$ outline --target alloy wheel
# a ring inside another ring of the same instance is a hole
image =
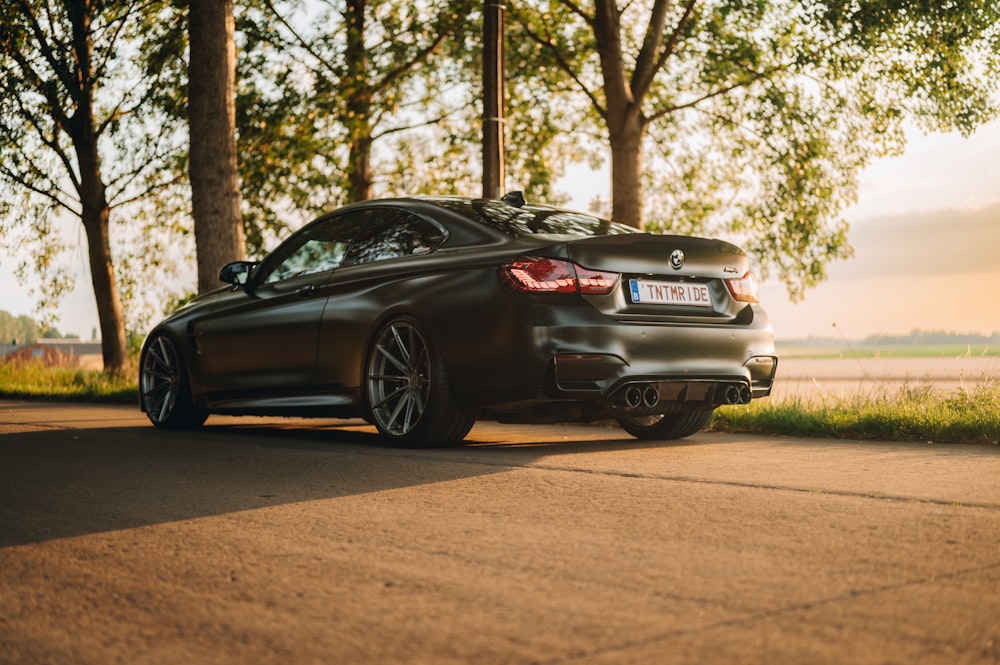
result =
[[[180,363],[172,342],[165,336],[161,335],[153,340],[147,349],[141,366],[140,389],[144,407],[151,420],[155,423],[166,423],[176,407],[182,376]]]
[[[417,328],[408,321],[400,320],[392,323],[382,330],[376,341],[370,358],[367,376],[368,395],[372,414],[380,430],[392,436],[405,436],[417,427],[427,409],[432,382],[431,361],[426,342]]]

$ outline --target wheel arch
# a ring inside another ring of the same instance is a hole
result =
[[[384,311],[377,317],[372,322],[365,332],[364,350],[359,369],[358,382],[360,397],[360,407],[366,419],[371,420],[372,415],[366,387],[368,368],[379,334],[387,324],[395,320],[409,318],[414,322],[430,344],[435,344],[447,367],[448,362],[438,344],[436,335],[428,332],[428,327],[415,306],[411,303],[399,303]]]
[[[456,404],[449,370],[424,319],[406,308],[398,308],[379,318],[367,345],[361,394],[361,405],[365,418],[374,424],[382,435],[401,445],[421,447],[452,444],[462,440],[475,423],[475,413]],[[380,355],[376,348],[381,342],[387,350]],[[373,406],[371,399],[378,400],[378,407]],[[404,330],[397,335],[397,327]]]

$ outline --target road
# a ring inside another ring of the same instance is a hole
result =
[[[614,429],[591,427],[516,427],[480,422],[463,448],[412,451],[387,448],[362,423],[334,429],[327,421],[210,418],[203,431],[179,434],[155,430],[135,409],[0,401],[0,664],[213,663],[459,664],[844,663],[1000,663],[1000,447],[806,440],[700,433],[681,443],[639,442]]]

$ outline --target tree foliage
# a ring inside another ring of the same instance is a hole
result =
[[[36,321],[27,315],[15,316],[6,311],[0,310],[0,345],[32,343],[39,338],[39,329]]]
[[[158,166],[177,155],[174,135],[149,103],[158,94],[162,80],[153,54],[145,54],[142,46],[170,13],[167,3],[46,2],[23,0],[3,4],[0,12],[0,148],[0,186],[4,190],[1,229],[4,244],[17,243],[23,260],[18,269],[23,278],[33,270],[41,276],[40,308],[51,308],[72,284],[58,262],[62,244],[56,228],[59,219],[78,219],[84,229],[104,348],[105,368],[113,372],[123,368],[126,358],[125,320],[112,250],[111,211],[141,218],[144,209],[138,203],[168,184]],[[142,223],[129,220],[133,230]]]
[[[482,4],[476,0],[436,0],[427,3],[341,1],[307,2],[262,0],[236,7],[240,49],[237,108],[247,235],[253,251],[259,251],[295,212],[313,214],[353,200],[375,196],[444,193],[478,196],[480,187]],[[565,104],[565,99],[551,94],[545,83],[545,71],[556,66],[549,53],[514,33],[506,49],[518,51],[516,70],[508,74],[506,143],[507,185],[529,191],[535,199],[557,202],[565,199],[553,186],[569,162],[594,159],[593,144],[579,141],[579,131],[591,132],[586,125],[587,108]]]
[[[636,0],[630,1],[526,0],[509,5],[519,29],[559,64],[547,80],[550,93],[562,95],[570,105],[589,105],[611,158],[613,215],[617,221],[656,229],[737,235],[765,267],[778,273],[794,297],[823,278],[828,261],[850,255],[841,211],[855,199],[859,172],[876,159],[903,150],[903,122],[911,120],[930,130],[958,129],[967,133],[996,115],[1000,7],[990,0],[952,0],[935,4],[921,0],[815,0],[803,3],[796,0]]]
[[[956,129],[967,134],[996,115],[996,89],[1000,67],[1000,5],[990,0],[628,0],[519,0],[507,4],[507,184],[536,200],[560,201],[554,183],[571,161],[611,159],[614,218],[654,230],[725,235],[741,242],[797,296],[824,277],[827,262],[850,255],[842,210],[855,199],[859,172],[874,160],[903,150],[903,123],[914,122],[927,131]],[[81,220],[92,264],[100,268],[94,282],[105,342],[123,339],[115,302],[168,296],[148,289],[150,269],[165,270],[171,246],[188,243],[186,50],[189,42],[183,0],[123,2],[17,0],[0,5],[0,241],[23,257],[18,274],[40,274],[39,307],[50,310],[72,284],[60,258],[65,242],[57,227],[65,220]],[[248,251],[260,254],[289,224],[346,202],[372,196],[447,192],[478,195],[482,5],[476,0],[247,0],[236,4],[236,124]]]
[[[386,176],[399,175],[409,144],[396,140],[404,134],[419,135],[423,129],[461,114],[469,104],[468,84],[455,78],[455,57],[466,44],[471,1],[439,0],[424,3],[347,1],[263,0],[236,8],[239,46],[237,116],[248,241],[259,251],[270,233],[281,230],[289,209],[312,214],[340,204],[398,192],[397,183]],[[411,163],[409,169],[425,166]]]

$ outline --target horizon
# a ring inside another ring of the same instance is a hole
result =
[[[914,329],[907,333],[898,334],[872,333],[856,338],[832,335],[809,335],[805,337],[783,337],[776,335],[775,340],[776,344],[810,343],[836,345],[860,343],[867,344],[883,339],[890,343],[914,341],[922,337],[931,337],[946,338],[939,341],[921,341],[921,345],[951,345],[970,342],[971,343],[989,342],[996,338],[1000,341],[1000,331],[987,332]],[[56,327],[60,335],[55,337],[43,337],[39,335],[34,341],[19,343],[17,345],[40,343],[50,343],[71,340],[83,343],[100,342],[100,336],[82,336],[73,331],[63,331]],[[6,312],[16,317],[23,315],[0,309],[0,312]],[[0,347],[14,345],[0,341]],[[967,338],[977,338],[971,341]]]

